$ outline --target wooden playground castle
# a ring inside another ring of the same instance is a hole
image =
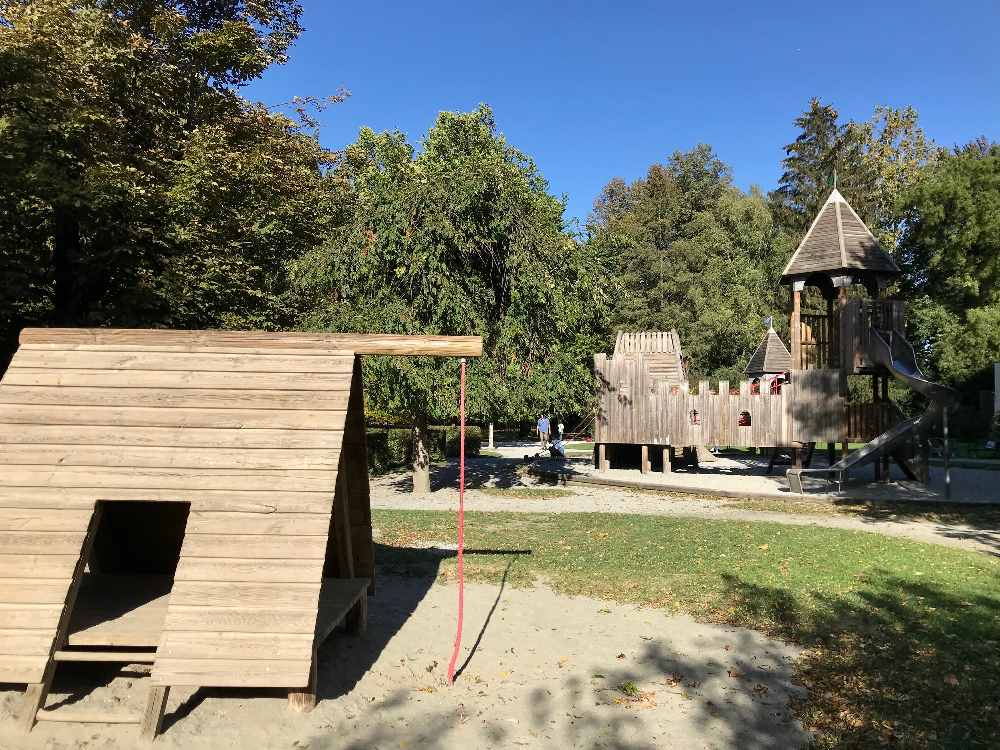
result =
[[[137,723],[146,739],[158,733],[170,686],[255,687],[288,688],[291,708],[306,710],[315,702],[317,648],[341,621],[356,632],[365,626],[367,598],[375,588],[360,354],[479,356],[479,337],[425,337],[147,330],[27,329],[0,388],[0,681],[27,684],[19,721],[27,731],[38,721]],[[73,661],[152,664],[151,686],[142,715],[82,714],[44,707],[58,663]]]
[[[737,383],[701,381],[695,390],[689,389],[677,332],[620,333],[612,356],[594,355],[599,402],[595,423],[595,464],[602,471],[639,445],[641,470],[648,473],[656,463],[668,472],[680,449],[692,456],[694,446],[709,445],[789,449],[794,467],[801,467],[806,449],[818,442],[828,443],[832,465],[836,443],[847,457],[849,442],[868,443],[904,419],[899,409],[888,398],[888,379],[894,375],[892,362],[878,360],[874,338],[905,332],[905,304],[885,297],[885,289],[900,270],[838,191],[834,189],[783,271],[782,282],[791,288],[790,350],[786,350],[774,330],[769,330],[747,368],[756,377]],[[852,374],[871,377],[871,401],[848,402],[848,379]],[[892,454],[911,475],[916,471],[909,460],[912,447],[893,442]],[[787,363],[787,374],[771,387],[761,387],[760,375],[775,371],[774,362]],[[802,302],[807,286],[820,290],[822,308],[804,313]],[[880,477],[888,476],[888,446],[875,465]]]

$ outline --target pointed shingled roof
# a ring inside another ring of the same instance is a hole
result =
[[[744,372],[751,377],[766,374],[784,373],[792,369],[791,355],[772,326],[753,354]]]
[[[817,272],[842,272],[847,275],[852,271],[868,271],[889,275],[899,274],[900,270],[890,255],[886,253],[861,219],[837,189],[833,189],[808,231],[783,271],[782,281],[787,282],[795,278],[803,278]]]

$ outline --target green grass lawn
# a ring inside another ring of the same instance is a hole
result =
[[[1000,713],[1000,558],[859,532],[771,524],[621,515],[577,514],[468,513],[466,523],[466,548],[488,550],[490,554],[467,554],[466,571],[471,579],[524,585],[540,579],[562,592],[630,602],[691,614],[698,619],[749,627],[806,647],[796,669],[810,695],[794,707],[806,727],[817,733],[818,748],[853,747],[975,748],[995,747]],[[387,573],[454,576],[454,561],[416,549],[418,542],[453,540],[455,519],[452,513],[375,510],[372,518],[378,530],[380,569]]]

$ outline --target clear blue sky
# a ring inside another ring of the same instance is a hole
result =
[[[513,144],[534,158],[554,193],[568,198],[567,218],[585,218],[603,185],[615,175],[631,181],[674,151],[707,141],[732,168],[738,186],[775,187],[785,144],[796,136],[792,121],[814,95],[837,107],[844,118],[867,119],[876,104],[916,106],[928,136],[949,146],[981,135],[1000,140],[1000,4],[993,0],[946,2],[698,2],[582,2],[442,0],[357,3],[304,0],[305,32],[292,50],[289,65],[271,70],[244,93],[272,105],[299,95],[327,95],[344,85],[353,97],[323,114],[322,142],[335,149],[354,141],[360,126],[401,130],[416,144],[442,110],[471,110],[484,101],[493,107],[499,128]]]

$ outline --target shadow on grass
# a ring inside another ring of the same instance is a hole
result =
[[[764,629],[772,635],[806,646],[797,673],[811,694],[797,704],[798,715],[810,729],[818,731],[817,747],[867,748],[890,744],[903,747],[964,748],[996,747],[996,734],[1000,721],[1000,597],[978,596],[969,600],[934,585],[922,585],[876,569],[863,577],[854,593],[834,598],[815,594],[804,610],[786,590],[749,583],[731,575],[724,576],[726,609],[722,617],[733,623]]]
[[[519,468],[522,464],[521,460],[501,457],[479,456],[468,458],[466,462],[465,481],[467,489],[477,489],[487,486],[505,488],[516,486],[521,483]],[[448,487],[458,487],[459,468],[457,459],[444,462],[435,464],[430,468],[432,492]],[[412,476],[409,471],[403,470],[391,474],[388,478],[388,483],[394,492],[409,493],[413,490]]]
[[[833,503],[840,513],[857,517],[867,521],[885,523],[908,523],[915,522],[933,524],[935,532],[945,537],[976,542],[991,550],[994,555],[1000,556],[1000,506],[976,504],[906,502],[863,502],[844,500]]]

